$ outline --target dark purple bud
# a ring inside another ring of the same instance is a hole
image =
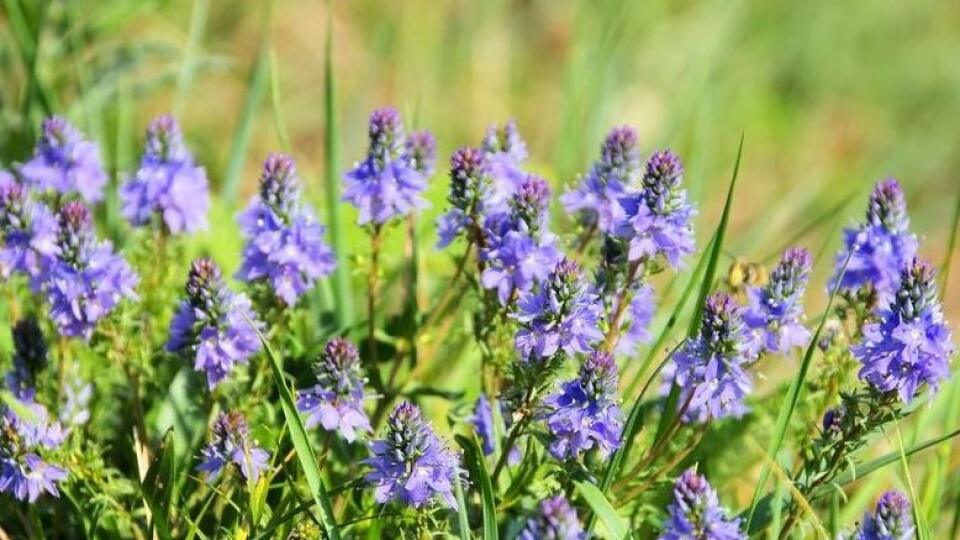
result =
[[[260,201],[283,219],[287,219],[298,202],[300,193],[300,182],[297,174],[295,162],[291,155],[280,153],[271,153],[266,159],[260,179]]]
[[[907,232],[909,223],[903,190],[896,179],[889,178],[878,183],[871,194],[866,215],[867,223],[874,226],[881,226],[891,233]]]
[[[374,160],[379,168],[383,167],[386,163],[398,159],[405,151],[405,140],[403,124],[399,113],[393,108],[387,107],[372,111],[369,122],[369,137],[370,143],[369,154]]]
[[[582,387],[589,397],[597,402],[611,400],[616,396],[618,375],[616,362],[611,354],[604,352],[597,351],[590,354],[580,368],[580,381]]]
[[[471,147],[463,147],[453,153],[450,163],[450,171],[451,185],[448,200],[452,206],[461,210],[466,214],[472,214],[477,204],[481,200],[489,182],[487,167],[486,156],[481,150]]]
[[[635,129],[630,126],[624,125],[611,130],[606,137],[602,146],[600,159],[597,163],[595,170],[604,181],[614,178],[625,181],[633,176],[640,168],[641,160],[638,135]]]
[[[647,162],[643,182],[647,204],[652,211],[659,214],[666,214],[672,212],[677,205],[682,202],[678,197],[683,177],[684,168],[680,159],[670,150],[661,150],[651,155]]]
[[[482,146],[483,151],[490,154],[503,153],[510,155],[513,158],[514,162],[519,164],[527,158],[527,151],[526,146],[520,135],[515,121],[511,120],[502,125],[493,125],[489,127],[483,139]]]
[[[937,304],[937,290],[935,280],[936,272],[929,263],[918,258],[914,258],[909,266],[901,271],[900,285],[894,301],[894,306],[904,321],[909,321],[919,317],[926,307]]]
[[[74,265],[80,264],[87,254],[88,249],[95,243],[95,238],[90,211],[81,201],[68,201],[61,208],[58,214],[58,246],[62,260]]]
[[[145,155],[147,159],[164,162],[173,162],[190,160],[190,154],[185,146],[180,128],[173,116],[169,115],[163,115],[156,118],[149,124],[146,134]]]
[[[425,130],[410,133],[407,139],[407,150],[413,169],[417,171],[425,177],[429,177],[433,175],[436,162],[436,141],[433,135],[430,131]]]
[[[732,296],[724,293],[716,293],[709,296],[705,303],[700,330],[701,337],[713,353],[726,357],[736,356],[742,347],[742,336],[743,326],[740,306]]]

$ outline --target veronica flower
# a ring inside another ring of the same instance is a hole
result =
[[[450,161],[450,189],[447,199],[451,208],[437,220],[439,241],[436,247],[443,248],[464,232],[477,229],[482,225],[483,202],[490,185],[490,179],[488,174],[486,156],[481,150],[469,147],[463,147],[454,152]]]
[[[629,242],[628,259],[632,261],[651,259],[661,256],[673,266],[679,266],[685,256],[693,252],[695,246],[691,218],[697,212],[688,201],[686,191],[682,188],[683,166],[679,158],[669,151],[655,152],[648,160],[642,180],[642,190],[619,199],[625,215],[615,226],[615,233]]]
[[[89,204],[103,199],[103,189],[108,179],[103,167],[98,149],[95,143],[84,139],[82,134],[63,118],[54,116],[43,121],[41,134],[36,146],[33,157],[19,168],[20,176],[33,188],[42,191],[52,190],[62,194],[78,193]]]
[[[5,382],[7,388],[17,400],[24,402],[33,402],[36,391],[35,383],[37,375],[48,366],[48,348],[42,332],[34,318],[26,318],[19,321],[12,327],[11,332],[13,344],[12,367],[11,371],[6,375]]]
[[[518,536],[519,540],[582,540],[587,538],[587,534],[579,520],[576,511],[563,496],[558,494],[552,497],[544,499],[539,503],[536,514],[528,519],[523,529]]]
[[[845,291],[866,288],[875,292],[877,305],[885,307],[897,290],[900,270],[915,256],[918,244],[916,236],[909,232],[909,221],[903,191],[896,179],[890,178],[877,184],[871,194],[865,221],[855,228],[849,228],[844,230],[844,245],[837,256],[836,271],[830,282],[830,289],[839,286],[840,291]],[[846,270],[840,275],[846,262]]]
[[[515,317],[521,326],[515,337],[516,347],[524,360],[546,359],[561,350],[568,354],[591,352],[593,344],[604,336],[598,327],[603,313],[599,299],[590,289],[582,275],[579,266],[573,261],[562,259],[554,268],[537,292],[527,294],[520,299]]]
[[[924,384],[935,392],[940,382],[949,376],[948,363],[955,350],[940,306],[935,280],[935,272],[926,261],[915,259],[901,272],[899,288],[889,306],[879,311],[877,321],[864,325],[862,341],[850,350],[862,365],[859,376],[877,390],[884,392],[896,391],[903,402],[911,402]]]
[[[18,500],[33,503],[45,492],[59,498],[57,483],[67,478],[67,471],[46,461],[41,455],[45,451],[55,449],[61,445],[65,436],[59,424],[49,422],[46,409],[41,405],[32,402],[22,404],[28,414],[20,415],[5,407],[0,412],[0,492],[9,493]]]
[[[740,518],[727,518],[728,511],[720,505],[715,491],[703,476],[698,475],[693,469],[689,469],[680,476],[674,485],[673,499],[668,508],[669,516],[658,540],[746,540],[747,536],[740,530]]]
[[[211,440],[200,452],[200,463],[197,470],[207,473],[207,481],[213,483],[224,468],[232,464],[238,469],[246,480],[256,482],[262,472],[268,468],[269,452],[259,447],[250,438],[248,425],[244,416],[236,411],[221,412],[213,424]]]
[[[624,330],[620,336],[616,348],[616,353],[627,356],[632,355],[640,344],[649,342],[651,338],[649,328],[655,314],[655,304],[654,291],[650,283],[641,283],[637,285],[623,319]]]
[[[458,456],[441,442],[431,427],[422,417],[419,409],[410,403],[401,402],[389,416],[383,438],[372,442],[370,446],[372,457],[363,461],[373,469],[366,476],[367,483],[375,488],[375,500],[381,504],[393,501],[419,508],[436,500],[449,508],[455,508],[456,502],[453,492],[456,477],[462,474]]]
[[[174,234],[195,232],[207,228],[207,214],[209,207],[208,183],[205,169],[195,164],[193,156],[186,146],[179,126],[173,116],[165,115],[154,119],[148,126],[145,146],[138,171],[119,189],[123,215],[134,226],[145,226],[150,224],[156,215],[160,217],[166,230]]]
[[[15,273],[20,273],[30,277],[34,288],[39,287],[41,275],[49,268],[58,253],[57,242],[57,220],[47,207],[32,199],[27,188],[8,175],[0,178],[0,278],[7,280]]]
[[[178,352],[193,359],[195,370],[204,372],[211,390],[230,374],[236,364],[245,364],[249,358],[260,350],[261,343],[252,325],[259,325],[251,306],[251,302],[245,295],[234,293],[228,289],[216,264],[211,259],[201,258],[193,261],[186,286],[186,298],[181,303],[171,323],[167,351]]]
[[[376,225],[380,225],[396,217],[402,217],[428,205],[420,194],[426,187],[426,176],[420,159],[411,155],[399,113],[390,107],[374,111],[371,115],[369,125],[369,148],[367,157],[344,175],[346,185],[342,199],[353,204],[359,211],[358,223],[362,225],[371,222]]]
[[[875,512],[865,514],[861,527],[853,537],[853,540],[910,540],[915,538],[915,527],[910,502],[904,494],[898,491],[892,490],[884,493],[877,502]]]
[[[664,370],[664,380],[667,386],[675,384],[680,388],[679,403],[687,406],[683,419],[688,422],[704,422],[708,420],[741,415],[745,412],[744,398],[751,391],[752,381],[743,366],[752,359],[748,355],[740,309],[733,298],[723,293],[717,293],[707,297],[699,330],[695,336],[686,340],[671,356],[670,361]]]
[[[315,284],[316,280],[331,273],[336,265],[334,255],[323,239],[324,229],[316,220],[311,210],[300,204],[300,184],[293,159],[284,154],[271,154],[266,160],[260,182],[260,194],[240,216],[239,221],[247,241],[244,249],[242,265],[235,278],[248,282],[265,281],[286,305],[294,305],[300,297]]]
[[[364,379],[361,373],[357,348],[344,338],[336,338],[328,342],[314,366],[317,383],[312,389],[300,391],[297,402],[297,409],[307,415],[306,428],[312,428],[319,424],[328,431],[337,431],[349,442],[354,442],[357,431],[368,432],[372,429],[363,407],[364,395]]]
[[[495,450],[496,436],[494,425],[493,409],[490,401],[485,394],[481,393],[475,403],[472,416],[469,421],[473,427],[474,431],[480,439],[484,455],[492,455]],[[509,450],[508,463],[512,465],[518,463],[522,457],[517,444]],[[511,424],[505,401],[498,401],[505,429],[509,429]]]
[[[542,281],[558,259],[554,236],[546,228],[546,211],[549,200],[549,188],[542,178],[529,174],[509,203],[510,209],[508,213],[497,213],[487,216],[484,226],[484,245],[481,249],[479,255],[485,266],[481,276],[481,283],[485,289],[494,289],[501,304],[506,305],[519,295],[529,290],[535,282]]]
[[[406,144],[407,155],[411,162],[411,167],[426,178],[433,176],[436,162],[436,139],[430,131],[424,130],[410,133],[407,139]]]
[[[638,182],[642,168],[637,132],[631,126],[621,126],[610,131],[603,143],[600,157],[583,178],[579,187],[566,193],[560,198],[567,212],[581,214],[585,224],[597,227],[602,233],[612,232],[614,225],[624,218],[624,210],[619,201],[628,195],[628,191]]]
[[[768,284],[763,287],[751,287],[747,290],[748,306],[744,312],[743,318],[751,338],[751,356],[757,356],[762,352],[785,355],[794,347],[801,347],[807,344],[811,334],[802,323],[803,315],[803,296],[808,281],[812,263],[809,252],[802,247],[788,249],[771,275]]]
[[[58,215],[57,258],[43,277],[44,285],[50,304],[50,316],[61,335],[89,340],[98,321],[110,313],[124,298],[135,299],[136,295],[134,289],[138,282],[138,278],[126,261],[114,252],[111,242],[97,239],[93,227],[89,210],[82,202],[70,201],[62,206]]]
[[[602,457],[606,457],[620,446],[620,436],[623,425],[623,417],[616,400],[617,382],[617,367],[611,354],[594,351],[580,367],[579,377],[562,383],[560,392],[549,396],[544,403],[549,411],[546,415],[546,422],[551,436],[550,453],[560,461],[576,459],[589,450],[596,448]]]
[[[492,181],[490,188],[485,194],[485,206],[489,212],[505,211],[508,201],[517,191],[528,175],[520,168],[528,156],[526,145],[520,135],[515,122],[511,120],[501,125],[491,125],[484,136],[481,147],[486,156],[490,176]]]

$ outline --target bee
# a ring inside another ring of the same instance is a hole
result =
[[[742,299],[745,296],[747,287],[758,287],[767,284],[769,278],[767,270],[762,264],[736,259],[731,265],[726,280],[727,285],[733,294]]]

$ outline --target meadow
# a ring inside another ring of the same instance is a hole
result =
[[[929,0],[910,2],[596,1],[104,1],[5,0],[0,3],[0,411],[0,538],[748,538],[960,539],[960,381],[951,374],[960,309],[958,254],[960,67],[951,54],[960,44],[960,6]]]

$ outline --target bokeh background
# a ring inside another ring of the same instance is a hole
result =
[[[144,126],[155,115],[173,111],[217,192],[211,230],[192,241],[194,250],[211,252],[227,268],[236,267],[241,243],[232,216],[254,190],[261,162],[270,150],[294,153],[309,195],[326,222],[343,233],[342,262],[357,297],[348,311],[362,318],[364,231],[352,226],[356,213],[334,198],[339,174],[366,151],[366,119],[371,109],[392,103],[402,111],[409,126],[434,130],[439,143],[438,172],[428,192],[433,206],[419,218],[422,308],[449,274],[450,256],[432,253],[433,219],[444,209],[446,157],[459,145],[477,144],[487,125],[514,117],[529,145],[532,168],[547,177],[559,193],[589,167],[608,128],[625,122],[638,127],[645,151],[669,146],[685,160],[691,198],[699,204],[698,235],[703,245],[718,221],[741,134],[746,142],[724,265],[736,258],[770,264],[788,242],[803,242],[818,256],[809,312],[816,314],[826,301],[825,282],[843,226],[861,218],[872,183],[888,175],[899,178],[906,190],[914,230],[922,237],[921,253],[939,265],[945,261],[960,188],[960,3],[935,0],[680,1],[438,0],[207,0],[162,2],[146,0],[4,0],[0,5],[0,157],[5,166],[28,157],[40,119],[51,113],[65,114],[98,141],[116,182],[135,166]],[[124,227],[113,199],[98,211],[104,229],[122,244]],[[952,266],[945,307],[953,322],[960,320],[960,267]],[[385,267],[396,268],[404,258],[404,234],[396,230],[387,236]],[[954,389],[920,427],[938,426],[952,417],[941,414],[960,394]],[[571,232],[576,224],[555,207],[555,228]],[[400,285],[387,283],[387,304],[400,295]],[[774,380],[795,368],[771,366],[769,377]],[[333,116],[327,115],[328,84],[335,93]],[[747,479],[735,497],[748,498],[753,484]],[[333,62],[324,64],[328,41]],[[861,506],[875,492],[865,488]]]

